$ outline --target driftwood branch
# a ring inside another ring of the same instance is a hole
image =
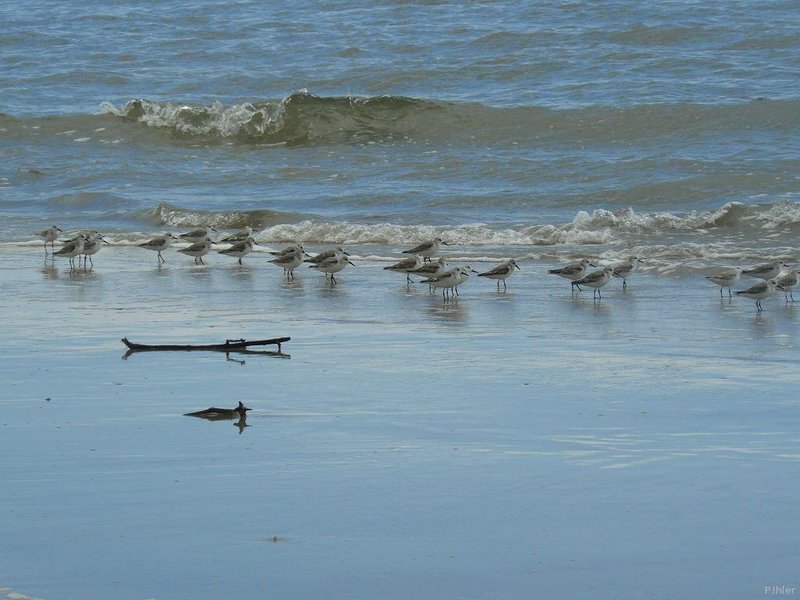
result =
[[[282,353],[282,343],[289,341],[291,337],[282,337],[260,340],[228,339],[223,343],[211,344],[147,344],[135,343],[125,338],[121,340],[128,349],[127,355],[135,352],[146,351],[200,351],[237,352],[253,354],[265,354],[279,356],[289,356]],[[252,346],[264,346],[267,345],[277,345],[277,352],[270,352],[266,351],[258,352],[247,349]]]

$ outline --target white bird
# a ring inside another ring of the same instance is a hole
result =
[[[177,237],[173,233],[169,233],[162,236],[159,236],[151,239],[146,242],[139,244],[139,246],[157,252],[157,260],[159,265],[164,262],[166,262],[161,253],[172,245],[173,241],[177,240]]]
[[[500,282],[502,281],[504,288],[504,292],[507,288],[506,279],[513,274],[515,268],[521,270],[514,259],[510,259],[488,271],[478,274],[479,277],[486,277],[497,281],[497,290],[500,291]]]
[[[242,241],[246,241],[247,238],[252,237],[252,228],[249,226],[245,226],[244,228],[221,239],[219,243],[233,243]]]
[[[103,244],[110,244],[100,233],[95,231],[88,235],[84,243],[82,252],[84,263],[84,269],[86,266],[86,261],[88,259],[93,269],[93,261],[91,257],[99,252]]]
[[[443,299],[447,299],[447,291],[454,288],[469,277],[469,270],[459,267],[450,270],[438,277],[423,280],[422,283],[426,283],[433,287],[442,289]]]
[[[548,274],[554,274],[567,279],[573,282],[584,277],[589,266],[596,266],[588,259],[582,259],[581,261],[568,264],[562,267],[548,270]],[[579,285],[578,288],[580,290]]]
[[[212,232],[216,233],[218,231],[212,227],[202,227],[180,235],[178,237],[183,241],[192,243],[201,242],[207,239],[211,239],[211,234]]]
[[[218,253],[229,256],[238,257],[238,264],[242,266],[242,258],[251,252],[256,243],[254,238],[250,237],[243,241],[238,242],[229,247],[218,251]]]
[[[723,298],[723,288],[728,288],[729,294],[729,298],[732,298],[731,286],[739,281],[742,272],[741,268],[735,267],[721,270],[717,273],[705,278],[719,286],[720,286],[720,297]]]
[[[782,292],[784,288],[779,288],[773,280],[767,280],[757,283],[746,290],[742,290],[735,292],[738,295],[750,298],[756,300],[757,311],[761,312],[763,308],[760,301],[776,294],[776,290],[781,289]]]
[[[471,273],[479,273],[475,270],[469,265],[464,266],[460,267],[461,272],[458,283],[456,285],[453,289],[457,297],[459,295],[458,286],[465,282],[469,277]]]
[[[47,256],[47,243],[49,242],[51,245],[51,250],[55,251],[54,250],[54,243],[57,239],[59,235],[62,231],[59,227],[54,224],[48,228],[43,230],[36,233],[36,236],[41,238],[44,242],[45,255]]]
[[[417,255],[413,256],[389,266],[384,267],[384,270],[388,270],[396,272],[405,273],[407,277],[407,283],[413,283],[410,277],[410,273],[416,269],[420,268],[422,265],[422,259]]]
[[[782,289],[785,295],[785,299],[788,303],[790,297],[792,302],[795,302],[792,292],[794,288],[798,285],[798,273],[796,268],[786,273],[781,274],[773,280],[778,288]]]
[[[71,240],[66,242],[59,250],[54,252],[54,256],[63,256],[69,258],[70,267],[74,268],[74,257],[82,254],[85,241],[87,236],[83,233],[79,233],[76,237]]]
[[[768,263],[760,264],[742,271],[742,274],[748,276],[768,280],[778,276],[783,266],[789,267],[782,261],[775,261]]]
[[[269,262],[273,263],[283,268],[288,280],[289,279],[294,279],[293,270],[303,262],[304,253],[297,248],[293,253],[282,255],[270,260]]]
[[[205,239],[201,241],[196,242],[185,248],[178,249],[178,252],[194,257],[196,266],[198,264],[206,265],[205,264],[202,257],[210,252],[213,242],[209,239]]]
[[[626,260],[613,266],[612,275],[623,280],[623,289],[627,289],[627,283],[626,279],[634,272],[635,272],[639,264],[644,262],[643,260],[635,256],[631,256]]]
[[[600,288],[606,285],[611,279],[614,267],[608,266],[601,269],[594,271],[579,279],[572,282],[572,286],[577,286],[580,291],[580,285],[585,285],[594,288],[593,297],[602,299]]]
[[[428,240],[411,249],[403,251],[403,253],[422,256],[425,262],[429,262],[431,257],[437,253],[441,245],[449,245],[448,243],[443,241],[441,237],[437,237],[430,240]]]
[[[329,274],[330,276],[332,286],[337,283],[335,279],[334,274],[345,268],[347,264],[355,266],[346,255],[337,255],[324,260],[318,264],[313,264],[309,265],[309,268],[313,268],[325,273],[326,273],[326,278]]]

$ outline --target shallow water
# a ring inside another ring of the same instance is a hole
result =
[[[458,301],[445,301],[354,251],[354,261],[333,289],[321,274],[305,269],[290,283],[260,254],[249,255],[243,267],[215,255],[200,269],[173,252],[158,270],[152,253],[136,248],[110,248],[97,255],[92,273],[70,272],[61,262],[44,269],[37,247],[3,252],[5,299],[0,421],[4,457],[1,537],[6,548],[2,583],[33,596],[144,598],[290,595],[294,597],[529,596],[597,597],[687,596],[709,586],[729,598],[756,594],[772,582],[791,584],[796,556],[791,520],[800,445],[795,429],[799,313],[781,299],[767,300],[761,314],[745,299],[725,300],[701,277],[635,273],[626,292],[614,280],[596,303],[589,292],[571,295],[566,281],[545,274],[552,263],[525,261],[500,294],[492,281],[476,278],[463,285]],[[194,342],[284,336],[290,359],[214,353],[138,353],[123,360],[122,336],[141,342]],[[242,432],[231,421],[209,422],[181,415],[210,406],[233,406],[239,399],[253,409]]]

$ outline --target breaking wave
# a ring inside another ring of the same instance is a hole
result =
[[[278,101],[263,100],[229,105],[217,102],[207,106],[133,99],[120,108],[104,102],[100,112],[130,122],[168,132],[175,138],[208,143],[221,142],[263,145],[321,145],[343,143],[373,143],[409,140],[480,142],[517,141],[540,143],[545,141],[580,142],[649,142],[660,136],[682,136],[689,139],[718,132],[752,132],[758,130],[786,131],[800,129],[800,101],[760,99],[736,104],[714,106],[688,103],[558,109],[533,106],[502,108],[476,103],[454,103],[398,96],[353,97],[349,96],[323,97],[299,90]]]
[[[276,224],[302,220],[304,216],[291,213],[270,210],[216,211],[186,209],[168,204],[161,204],[156,207],[140,212],[137,216],[137,220],[160,227],[172,228],[208,226],[218,228],[242,228],[249,226],[254,229],[268,227]]]
[[[298,240],[321,243],[364,244],[404,244],[410,241],[440,236],[458,245],[532,245],[536,246],[573,245],[627,244],[633,236],[640,242],[657,241],[663,236],[672,234],[701,235],[708,233],[756,239],[776,230],[790,236],[800,232],[800,203],[786,200],[772,204],[755,206],[738,203],[729,203],[714,211],[698,211],[683,215],[664,212],[639,214],[630,208],[620,211],[598,209],[590,213],[580,210],[571,222],[558,224],[523,224],[511,227],[501,227],[483,223],[461,224],[453,226],[407,225],[387,223],[367,224],[344,222],[325,222],[308,219],[292,223],[280,223],[264,228],[260,234],[262,240],[275,242]]]

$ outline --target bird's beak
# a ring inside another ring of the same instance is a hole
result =
[[[347,262],[353,266],[355,266],[353,267],[357,266],[348,259]]]
[[[515,265],[516,269],[521,271],[521,268],[517,265],[515,263],[514,267]]]
[[[444,245],[448,245],[449,246],[450,244],[444,241],[440,242]]]

